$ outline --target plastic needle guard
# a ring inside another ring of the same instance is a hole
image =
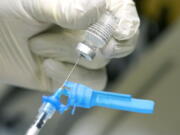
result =
[[[73,115],[76,107],[86,108],[90,108],[94,106],[104,107],[107,108],[119,110],[141,113],[153,113],[154,109],[154,102],[155,101],[132,98],[132,96],[131,95],[115,93],[111,92],[107,92],[94,90],[84,85],[72,82],[66,82],[63,89],[59,89],[51,96],[46,97],[48,96],[43,97],[43,102],[46,103],[50,103],[55,109],[61,113],[62,113],[67,110],[71,107],[73,107],[72,112]],[[61,98],[63,95],[68,97],[68,100],[66,105],[62,103],[61,102]]]

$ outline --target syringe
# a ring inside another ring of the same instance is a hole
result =
[[[36,119],[34,123],[27,132],[26,135],[38,135],[40,131],[41,128],[44,127],[45,123],[46,125],[47,120],[51,118],[55,112],[56,111],[56,107],[55,109],[50,103],[46,103],[42,105],[39,110],[39,114],[38,114]],[[67,77],[64,82],[59,89],[60,92],[61,88],[62,90],[64,86],[67,81],[68,80],[75,69],[78,63],[79,63],[80,57],[77,58],[79,59],[77,59],[75,64],[71,70],[68,74]],[[55,98],[57,98],[60,96],[56,94],[55,96],[58,96]],[[57,91],[56,93],[58,93]]]
[[[154,101],[148,100],[138,99],[134,98],[130,95],[126,94],[115,93],[111,92],[99,91],[92,89],[84,85],[72,82],[65,82],[64,86],[66,86],[62,89],[58,89],[52,96],[47,96],[43,97],[43,104],[39,111],[39,114],[36,121],[33,125],[28,131],[26,135],[38,135],[40,129],[44,126],[48,119],[50,119],[56,111],[61,113],[61,114],[68,110],[69,108],[73,108],[72,110],[72,114],[74,114],[76,107],[84,108],[89,109],[96,106],[97,107],[102,107],[112,109],[128,111],[132,112],[143,113],[148,114],[153,113],[154,107]],[[65,95],[68,99],[66,104],[61,103],[61,97]]]

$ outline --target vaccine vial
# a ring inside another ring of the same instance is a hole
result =
[[[117,22],[116,18],[109,12],[107,11],[106,13],[102,15],[98,22],[92,25],[86,30],[85,35],[85,39],[77,45],[76,49],[79,55],[83,57],[88,60],[92,60],[95,56],[96,54],[96,50],[99,48],[103,48],[109,41],[112,36],[113,33],[116,26]]]

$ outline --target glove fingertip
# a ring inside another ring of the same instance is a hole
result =
[[[138,32],[140,23],[140,20],[137,18],[132,19],[131,17],[131,19],[125,18],[125,19],[119,22],[118,27],[115,31],[113,35],[115,39],[120,40],[127,40],[131,38]]]

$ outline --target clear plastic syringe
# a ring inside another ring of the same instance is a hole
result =
[[[27,132],[26,135],[38,135],[40,131],[41,128],[44,127],[45,123],[46,125],[47,120],[51,118],[54,114],[56,110],[50,103],[45,103],[47,104],[43,104],[39,110],[39,112],[35,122],[30,128]]]

